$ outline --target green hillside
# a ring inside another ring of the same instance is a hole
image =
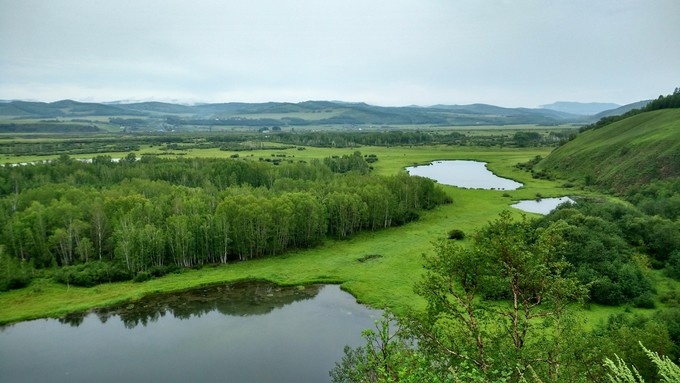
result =
[[[537,170],[543,170],[559,175],[560,177],[608,187],[621,191],[632,185],[644,183],[654,180],[680,176],[680,109],[665,109],[638,114],[598,129],[589,130],[579,135],[573,140],[555,150],[537,166]]]

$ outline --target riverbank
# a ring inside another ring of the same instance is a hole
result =
[[[0,324],[45,317],[58,317],[70,313],[137,299],[152,293],[177,291],[212,284],[255,279],[286,285],[321,283],[339,284],[360,302],[376,308],[389,307],[397,312],[422,307],[423,303],[413,292],[412,286],[420,278],[422,255],[431,251],[433,242],[445,237],[449,230],[456,228],[470,234],[507,208],[520,215],[519,210],[509,208],[516,200],[533,198],[538,194],[545,196],[560,196],[568,192],[559,187],[559,182],[532,179],[530,174],[514,167],[515,163],[526,161],[537,155],[538,150],[522,151],[517,150],[497,151],[478,149],[452,152],[442,148],[375,148],[380,160],[375,167],[378,174],[393,174],[416,162],[425,162],[437,159],[475,159],[489,162],[489,166],[497,175],[523,182],[525,186],[515,191],[473,190],[444,187],[455,203],[422,213],[421,220],[402,226],[374,232],[360,233],[345,241],[328,240],[317,248],[291,252],[280,256],[191,270],[140,283],[129,282],[105,284],[90,288],[82,288],[58,284],[46,279],[38,279],[26,288],[0,294]]]

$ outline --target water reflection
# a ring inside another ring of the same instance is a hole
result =
[[[466,188],[494,190],[514,190],[524,185],[513,180],[499,177],[487,169],[485,162],[458,160],[452,161],[435,161],[428,165],[409,167],[405,168],[410,175],[426,177],[434,180],[442,184]]]
[[[20,382],[166,382],[211,382],[215,381],[273,383],[289,382],[304,383],[329,382],[328,372],[342,356],[344,345],[356,346],[362,343],[361,331],[372,326],[382,312],[357,304],[356,299],[335,285],[295,287],[281,287],[265,284],[238,284],[217,286],[178,293],[158,295],[112,308],[69,317],[61,320],[45,319],[17,323],[0,330],[0,379],[3,383]]]
[[[260,282],[241,282],[239,283],[218,285],[170,293],[153,294],[136,301],[93,310],[95,314],[103,324],[112,316],[118,316],[127,328],[133,328],[139,325],[146,326],[169,314],[178,319],[186,320],[216,311],[224,315],[239,316],[265,315],[276,309],[294,302],[314,298],[319,292],[322,286],[316,285],[286,287]],[[81,325],[84,319],[90,313],[75,313],[59,319],[59,323],[68,324],[74,327]]]

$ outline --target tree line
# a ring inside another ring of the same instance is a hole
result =
[[[63,157],[54,163],[0,168],[2,198],[0,202],[0,256],[5,270],[15,270],[4,277],[3,289],[22,286],[31,268],[58,268],[56,278],[68,283],[87,285],[135,277],[141,280],[176,269],[277,255],[291,249],[315,246],[327,237],[344,239],[361,230],[377,230],[417,219],[419,211],[452,201],[432,180],[403,174],[389,177],[369,175],[368,166],[360,152],[311,163],[283,163],[277,167],[269,163],[238,160],[198,159],[165,160],[145,157],[137,162],[133,154],[116,163],[105,157],[98,157],[88,164]]]
[[[302,146],[349,148],[361,146],[394,146],[439,144],[461,146],[506,146],[515,147],[538,146],[554,146],[571,138],[571,133],[555,132],[544,134],[533,132],[518,132],[514,134],[466,134],[461,132],[409,131],[390,130],[385,126],[382,131],[327,132],[283,132],[276,130],[277,126],[271,126],[276,131],[266,135],[260,132],[197,133],[152,133],[117,135],[94,135],[90,137],[64,138],[53,140],[41,140],[34,142],[19,141],[9,142],[0,147],[0,154],[16,156],[27,155],[35,156],[88,154],[137,151],[143,146],[147,145],[158,148],[162,151],[169,151],[218,148],[227,151],[235,151],[280,148],[284,149]],[[247,142],[256,142],[256,145],[242,145]],[[271,142],[276,143],[276,147],[272,146]]]

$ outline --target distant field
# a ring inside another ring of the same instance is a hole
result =
[[[195,135],[197,143],[204,137],[215,137],[221,134],[230,135],[252,135],[253,142],[244,142],[239,145],[247,149],[251,146],[256,149],[256,145],[283,146],[292,146],[280,143],[267,143],[268,138],[275,136],[271,133],[258,133],[257,128],[251,127],[221,126],[201,127],[195,132],[163,132],[132,134],[121,134],[121,127],[109,124],[96,124],[99,128],[108,130],[108,133],[71,134],[67,133],[0,133],[0,163],[16,163],[55,159],[61,154],[67,154],[75,158],[91,158],[97,155],[110,155],[114,157],[122,157],[133,151],[138,156],[145,154],[161,155],[170,157],[175,156],[223,157],[238,154],[242,156],[266,157],[271,155],[272,151],[255,150],[249,151],[221,151],[217,148],[209,149],[187,149],[187,145],[183,143],[177,144],[170,150],[160,144],[164,142],[169,143],[187,135]],[[499,126],[432,127],[420,125],[345,127],[341,125],[327,126],[311,126],[302,127],[281,127],[282,132],[297,132],[301,133],[318,131],[329,132],[370,132],[397,131],[408,132],[418,131],[444,135],[454,133],[461,133],[470,138],[482,140],[501,137],[503,141],[511,141],[514,134],[518,132],[536,132],[546,137],[552,134],[568,134],[575,131],[574,125],[547,126],[525,125]],[[75,151],[64,150],[56,154],[31,155],[29,151],[25,152],[12,150],[12,145],[34,146],[39,149],[42,143],[78,143]],[[128,150],[102,150],[99,145],[96,151],[87,151],[87,143],[95,143],[109,141],[109,145],[114,144],[135,143],[136,148]],[[319,153],[312,147],[308,147],[312,152],[305,153],[298,151],[294,153],[290,150],[286,150],[287,154],[303,159],[310,156],[318,158],[324,156],[309,153]],[[437,150],[456,150],[469,151],[466,146]],[[364,154],[373,149],[356,146]],[[154,143],[150,144],[145,143],[145,137],[150,137]],[[543,147],[539,151],[544,152],[550,148]]]
[[[326,110],[328,111],[308,112],[300,112],[278,113],[259,113],[255,115],[251,114],[238,114],[232,115],[229,117],[246,118],[266,118],[277,119],[296,118],[314,121],[316,120],[320,120],[336,116],[342,113],[342,111],[336,110]]]

